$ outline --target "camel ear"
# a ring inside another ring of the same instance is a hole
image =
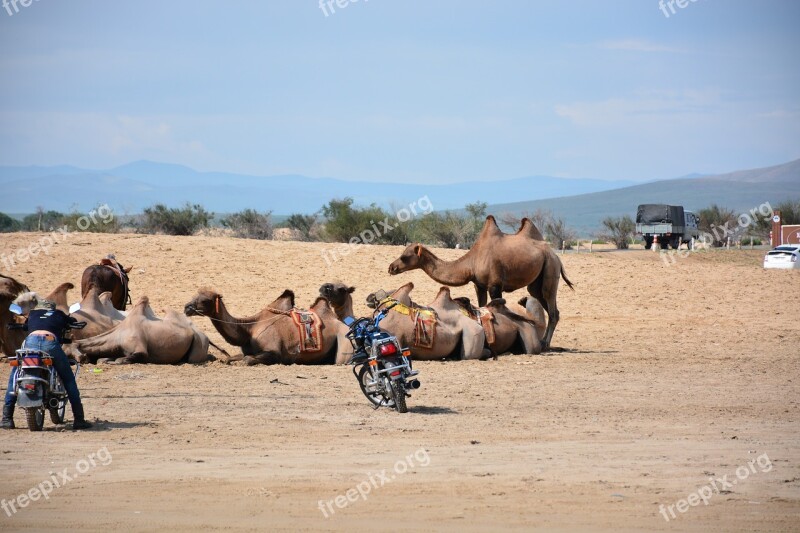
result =
[[[352,286],[354,287],[349,287],[347,290],[348,293],[352,294],[356,289],[356,287]]]
[[[421,257],[422,251],[422,246],[421,244],[417,244],[415,247],[415,254],[419,257]]]
[[[133,267],[131,266],[122,270],[126,273],[130,273],[130,271],[131,271]]]

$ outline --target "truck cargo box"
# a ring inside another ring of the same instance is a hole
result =
[[[681,206],[671,206],[663,204],[643,204],[638,206],[637,212],[636,223],[641,224],[672,224],[678,226],[684,226],[685,222],[684,213],[684,208]]]

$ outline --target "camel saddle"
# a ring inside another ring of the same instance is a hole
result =
[[[112,256],[109,256],[100,260],[99,264],[111,268],[119,277],[123,286],[124,294],[124,300],[127,305],[132,305],[132,301],[130,296],[128,283],[129,283],[128,274],[124,271],[124,267]]]
[[[429,349],[433,347],[435,341],[437,318],[435,310],[429,308],[415,307],[411,307],[401,303],[391,298],[381,301],[377,307],[378,309],[383,305],[389,303],[394,303],[392,310],[410,317],[414,324],[415,337],[414,340],[414,346]]]
[[[487,307],[475,307],[470,304],[466,298],[465,298],[458,302],[462,314],[472,319],[477,321],[479,325],[483,328],[487,341],[490,345],[494,343],[496,339],[496,335],[494,327],[494,315]]]
[[[321,351],[323,347],[321,333],[322,322],[315,312],[296,309],[294,309],[289,313],[293,322],[297,328],[300,340],[300,353],[315,353]]]
[[[482,327],[485,333],[487,342],[491,345],[495,342],[496,338],[494,326],[494,314],[487,308],[481,307],[479,308],[474,308],[473,313],[476,320]]]

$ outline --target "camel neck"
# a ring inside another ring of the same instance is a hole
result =
[[[423,252],[425,259],[422,264],[422,269],[434,280],[445,285],[452,286],[459,286],[464,285],[471,281],[471,276],[469,266],[471,259],[468,252],[463,256],[451,262],[441,260],[427,249]]]
[[[243,324],[243,320],[233,317],[227,310],[223,302],[220,302],[220,309],[212,321],[214,326],[227,342],[235,346],[244,346],[248,337],[246,328]]]

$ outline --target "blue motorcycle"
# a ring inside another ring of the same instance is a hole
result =
[[[350,363],[363,393],[377,408],[383,406],[396,409],[400,413],[408,412],[406,397],[411,395],[407,391],[418,389],[421,384],[415,377],[419,372],[412,370],[409,350],[400,346],[397,338],[380,329],[380,322],[386,316],[392,305],[380,310],[373,318],[357,318],[347,317],[344,323],[350,327],[347,337],[352,343],[354,350]]]

